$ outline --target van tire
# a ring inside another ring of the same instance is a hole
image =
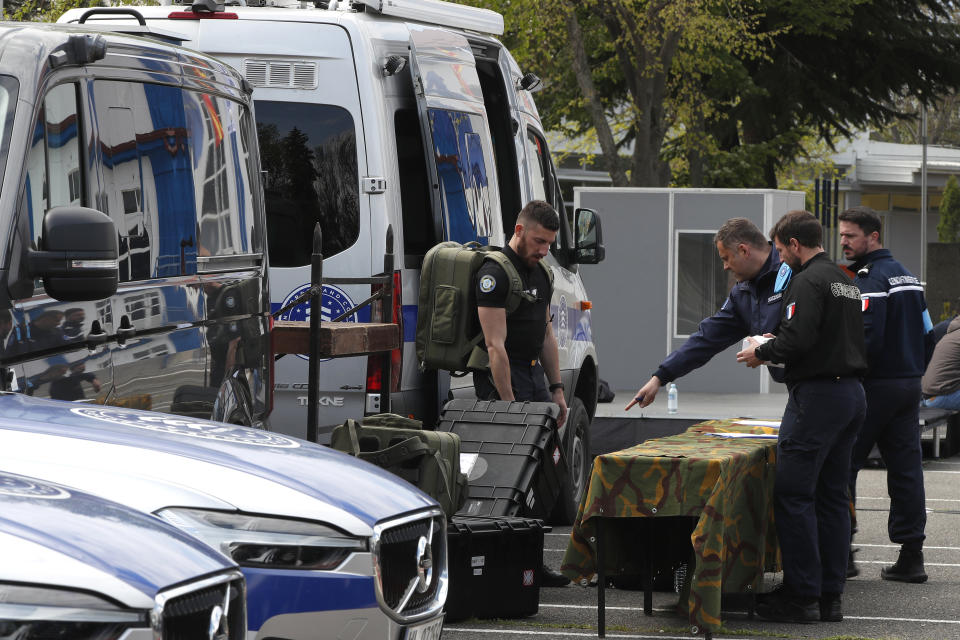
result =
[[[567,460],[567,477],[562,485],[559,497],[549,520],[556,525],[572,525],[577,515],[581,499],[586,491],[592,459],[590,454],[589,435],[590,420],[584,404],[579,398],[573,397],[568,408],[566,423],[567,427],[568,447],[565,451]]]

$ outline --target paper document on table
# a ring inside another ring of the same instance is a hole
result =
[[[749,438],[772,439],[777,439],[779,435],[773,434],[759,434],[736,432],[708,432],[703,435],[726,438]]]
[[[749,426],[757,426],[773,428],[780,428],[780,422],[778,421],[757,420],[747,419],[742,420],[738,420],[732,424],[738,425]]]
[[[755,335],[748,338],[744,338],[742,344],[742,350],[745,350],[751,347],[752,345],[750,341],[751,337],[755,341],[760,345],[761,345],[770,340],[772,338],[768,338],[761,335]],[[785,364],[781,363],[777,364],[765,362],[765,366],[783,368]]]

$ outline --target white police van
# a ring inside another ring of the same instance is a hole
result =
[[[367,277],[382,272],[388,227],[397,240],[394,308],[373,318],[391,316],[402,324],[403,348],[393,354],[388,372],[381,356],[327,361],[320,372],[321,442],[344,419],[387,409],[433,421],[450,384],[441,376],[420,374],[414,348],[419,271],[425,251],[441,240],[502,245],[524,203],[541,198],[562,209],[562,200],[532,93],[539,79],[524,72],[495,36],[503,33],[503,16],[492,11],[432,0],[360,0],[311,3],[298,0],[258,0],[224,8],[199,2],[191,6],[137,7],[149,27],[180,34],[184,45],[209,53],[238,69],[252,86],[265,182],[272,305],[277,310],[306,290],[309,284],[312,229],[318,221],[323,230],[323,277]],[[571,411],[565,438],[572,472],[560,519],[572,520],[587,474],[588,428],[596,406],[598,358],[591,336],[589,301],[577,271],[578,263],[598,262],[602,254],[576,251],[577,236],[597,233],[600,222],[591,211],[571,226],[565,215],[557,243],[548,259],[556,275],[552,308],[562,371]],[[307,359],[288,355],[277,362],[271,428],[289,434],[306,435]],[[370,320],[371,310],[353,308],[371,295],[370,285],[324,285],[322,319]],[[70,10],[60,20],[102,25],[134,22],[128,15]],[[309,309],[300,304],[281,319],[305,320]],[[380,401],[385,383],[390,385],[390,407]]]
[[[19,640],[46,640],[57,638],[76,640],[153,640],[157,638],[215,638],[219,640],[242,640],[246,637],[244,581],[235,564],[214,550],[159,519],[75,489],[32,478],[0,471],[0,637]]]

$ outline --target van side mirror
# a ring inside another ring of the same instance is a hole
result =
[[[98,300],[114,295],[118,286],[118,235],[113,221],[102,212],[89,208],[74,206],[53,208],[44,215],[40,249],[29,249],[27,253],[27,271],[32,278],[42,278],[47,294],[56,300],[68,301]]]
[[[599,215],[592,209],[580,208],[575,211],[574,222],[574,235],[575,241],[572,262],[580,264],[597,264],[605,258],[605,249],[602,243],[601,221]]]

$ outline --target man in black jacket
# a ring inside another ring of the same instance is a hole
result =
[[[760,602],[756,612],[763,618],[790,622],[841,621],[841,597],[846,577],[850,528],[849,504],[847,492],[852,446],[865,416],[866,402],[860,379],[867,367],[859,290],[822,250],[822,226],[810,212],[792,211],[781,218],[770,233],[783,261],[795,272],[784,295],[781,324],[777,335],[760,346],[755,344],[737,354],[737,360],[755,368],[766,361],[785,364],[785,379],[789,394],[779,432],[774,502],[775,522],[783,559],[784,583]]]

